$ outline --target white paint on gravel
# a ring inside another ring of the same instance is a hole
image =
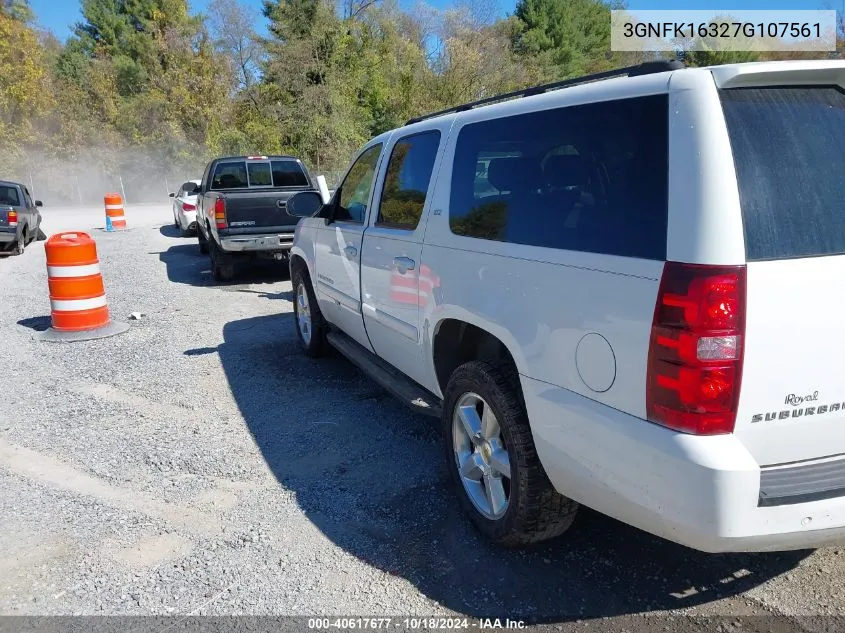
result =
[[[839,550],[760,555],[708,556],[675,546],[586,511],[565,539],[526,552],[501,551],[484,543],[469,526],[447,486],[441,462],[438,434],[429,421],[404,409],[342,359],[307,360],[296,346],[289,281],[281,268],[265,265],[224,287],[211,284],[207,257],[199,255],[195,239],[176,237],[168,206],[126,207],[129,232],[105,234],[103,209],[43,209],[45,232],[84,230],[96,238],[111,313],[120,321],[135,311],[144,314],[126,333],[106,340],[51,345],[34,340],[35,331],[50,324],[43,242],[30,245],[23,256],[0,260],[0,359],[6,388],[0,405],[0,614],[275,614],[420,615],[460,613],[478,617],[533,618],[544,622],[665,612],[740,615],[746,613],[845,614],[845,564]]]

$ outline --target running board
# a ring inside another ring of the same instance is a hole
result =
[[[439,418],[442,411],[442,403],[438,398],[406,377],[397,370],[373,354],[346,335],[338,331],[334,330],[329,332],[327,336],[328,342],[350,361],[382,387],[416,412]]]

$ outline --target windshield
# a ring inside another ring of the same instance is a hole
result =
[[[740,194],[748,260],[784,259],[845,253],[845,182],[842,173],[845,162],[845,91],[835,86],[753,88],[722,90],[721,98],[732,147]]]

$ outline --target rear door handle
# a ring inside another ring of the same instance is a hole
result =
[[[347,257],[351,259],[356,257],[358,252],[356,247],[355,247],[351,245],[347,245],[344,250],[344,251],[347,256]]]
[[[406,257],[395,257],[393,261],[394,266],[397,268],[400,274],[404,274],[415,269],[415,261]]]

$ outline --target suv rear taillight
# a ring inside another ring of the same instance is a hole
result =
[[[7,211],[7,217],[8,225],[11,229],[17,227],[18,223],[18,215],[16,211]]]
[[[196,211],[196,207],[194,204],[186,203],[182,203],[182,207],[183,211],[189,211],[191,212]]]
[[[653,320],[648,357],[646,403],[648,420],[678,431],[700,435],[733,433],[740,390],[745,322],[746,282],[746,266],[711,266],[666,262],[662,276]]]
[[[227,223],[226,214],[225,200],[222,198],[217,198],[215,202],[215,215],[216,227],[219,229],[226,229],[228,225]]]

